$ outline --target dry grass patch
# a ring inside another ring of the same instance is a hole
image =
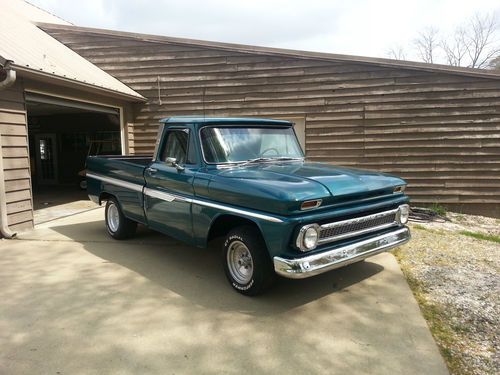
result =
[[[460,235],[459,230],[448,230],[440,226],[416,224],[412,226],[412,239],[410,243],[394,251],[397,258],[433,335],[452,374],[495,374],[500,367],[500,360],[497,353],[500,346],[498,331],[500,324],[500,311],[499,307],[500,285],[499,281],[500,267],[500,245],[495,241],[488,240],[483,236],[492,236],[483,233],[479,236]]]

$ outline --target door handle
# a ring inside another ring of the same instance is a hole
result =
[[[159,169],[149,167],[145,170],[150,174],[154,174],[159,171],[157,170]]]

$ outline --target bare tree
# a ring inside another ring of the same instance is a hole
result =
[[[420,32],[418,37],[414,41],[415,46],[420,59],[427,63],[434,63],[436,58],[436,54],[439,47],[438,31],[435,27],[429,27],[422,32]]]
[[[494,13],[484,16],[476,15],[471,19],[468,30],[465,32],[464,45],[470,60],[469,67],[476,68],[484,68],[488,66],[491,60],[497,57],[500,52],[498,42],[495,38],[495,34],[498,30],[498,23]]]
[[[406,60],[406,54],[404,48],[400,45],[395,45],[388,50],[386,54],[389,58],[397,60]]]
[[[439,30],[433,27],[430,27],[421,32],[414,41],[415,50],[420,60],[429,63],[443,61],[443,56],[446,64],[454,66],[461,66],[475,68],[493,68],[499,64],[498,60],[500,56],[500,39],[499,34],[500,24],[498,18],[498,14],[491,13],[486,15],[481,15],[477,14],[468,21],[456,29],[454,33],[443,38],[439,36]],[[396,54],[390,49],[389,56],[397,59]],[[496,65],[492,62],[496,60]]]
[[[444,39],[440,41],[440,46],[443,50],[446,57],[446,61],[448,65],[455,66],[462,66],[466,57],[468,51],[467,46],[467,33],[464,27],[458,27],[454,35],[448,40]]]

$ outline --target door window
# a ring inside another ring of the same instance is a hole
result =
[[[189,133],[187,129],[181,130],[172,130],[168,131],[166,135],[166,139],[163,151],[161,155],[161,161],[165,162],[167,158],[175,158],[178,164],[186,164],[187,160],[188,150],[188,145]]]
[[[37,180],[38,184],[56,184],[58,181],[58,167],[56,134],[37,134],[35,138],[36,168]]]

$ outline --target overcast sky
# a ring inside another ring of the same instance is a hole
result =
[[[387,51],[398,44],[406,48],[408,57],[415,59],[410,52],[412,41],[419,31],[431,26],[437,27],[442,34],[450,33],[459,25],[477,13],[482,14],[494,12],[500,15],[500,0],[343,0],[207,0],[201,1],[187,0],[29,0],[34,4],[77,25],[118,30],[237,43],[377,57],[387,57]]]

